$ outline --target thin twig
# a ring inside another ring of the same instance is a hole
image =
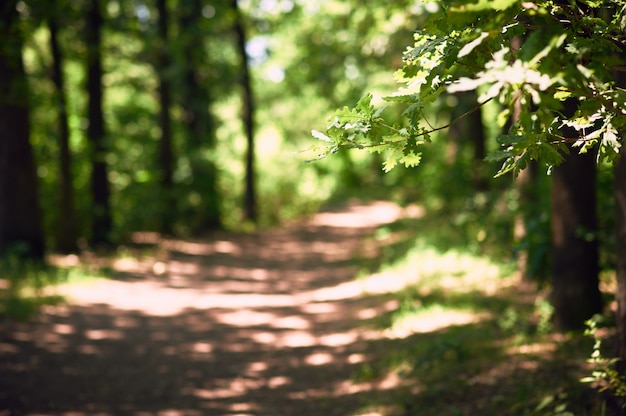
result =
[[[433,128],[431,126],[431,130],[425,131],[412,137],[421,137],[426,136],[431,134],[451,127],[459,122],[466,117],[470,115],[492,100],[492,99],[496,97],[492,97],[478,104],[471,109],[461,115],[447,124],[439,127]],[[353,146],[355,145],[361,148],[372,148],[389,144],[384,142],[371,144],[357,143],[353,142]],[[381,122],[374,120],[371,121],[383,127],[387,128],[395,133],[400,134],[400,130]],[[405,137],[397,142],[409,139]]]

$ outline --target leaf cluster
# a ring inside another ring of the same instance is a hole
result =
[[[414,42],[403,54],[403,67],[395,73],[399,86],[395,93],[383,98],[387,105],[402,106],[402,119],[395,123],[385,122],[385,105],[373,106],[371,94],[362,98],[355,107],[338,110],[331,118],[325,132],[314,132],[314,136],[327,143],[317,149],[320,157],[343,148],[358,148],[387,154],[384,169],[389,170],[399,163],[412,167],[420,162],[420,146],[430,141],[430,134],[455,124],[458,119],[443,126],[431,126],[423,112],[443,93],[477,91],[476,110],[489,101],[496,99],[502,109],[497,119],[500,126],[511,125],[498,140],[499,149],[488,158],[502,163],[499,174],[524,169],[532,159],[542,161],[548,168],[561,162],[565,154],[572,150],[581,152],[596,151],[598,160],[614,161],[621,146],[620,132],[626,127],[626,90],[620,74],[626,71],[626,31],[626,0],[566,1],[552,0],[540,1],[503,0],[493,1],[457,0],[438,2],[438,10],[430,15],[414,36]]]
[[[626,397],[626,378],[616,368],[616,364],[620,358],[610,357],[605,357],[602,352],[602,340],[598,335],[599,321],[603,318],[599,316],[590,319],[585,322],[586,325],[585,334],[594,339],[594,346],[590,357],[587,361],[592,365],[592,372],[590,376],[584,377],[580,382],[590,383],[601,392],[608,391],[617,397]]]

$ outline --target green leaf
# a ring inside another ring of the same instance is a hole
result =
[[[405,167],[414,167],[420,164],[421,160],[421,153],[414,153],[413,151],[409,151],[411,152],[406,153],[400,158],[400,162],[404,164]]]
[[[457,12],[476,12],[488,10],[493,10],[502,11],[507,9],[521,2],[518,0],[480,0],[477,2],[461,2],[465,4],[463,4],[452,7],[450,11]]]
[[[320,140],[328,142],[333,142],[333,140],[331,139],[326,135],[316,130],[312,130],[311,132],[312,136]]]
[[[560,48],[563,44],[568,34],[564,33],[557,36],[551,37],[549,44],[538,53],[529,61],[529,65],[532,66],[536,65],[542,60],[554,49]]]
[[[554,95],[554,98],[560,101],[563,101],[572,96],[572,93],[569,91],[562,88],[558,88]]]
[[[372,117],[374,118],[378,118],[382,116],[382,114],[387,107],[386,105],[382,105],[373,113]]]
[[[582,2],[589,6],[593,8],[598,8],[602,6],[604,2],[604,0],[582,0]]]
[[[518,143],[526,138],[525,137],[525,136],[514,134],[512,135],[501,135],[496,138],[497,143],[501,145],[502,146],[509,146]]]
[[[481,33],[477,38],[463,46],[459,52],[458,53],[457,58],[461,58],[468,55],[477,47],[481,44],[483,40],[489,36],[489,32],[481,32]]]
[[[374,106],[370,104],[373,97],[371,93],[368,93],[357,102],[356,111],[363,116],[370,117],[374,114]]]
[[[397,155],[396,155],[394,151],[385,161],[383,164],[383,171],[387,173],[388,172],[390,171],[397,165],[398,161]]]
[[[615,160],[618,156],[620,152],[621,145],[619,134],[617,130],[613,126],[609,121],[600,143],[600,152],[598,155],[599,157],[601,152],[605,159],[609,161]]]
[[[593,75],[593,70],[590,69],[580,64],[579,63],[576,67],[579,72],[586,78],[591,78]]]

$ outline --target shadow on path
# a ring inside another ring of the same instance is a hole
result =
[[[0,322],[0,415],[237,415],[350,415],[357,411],[365,395],[382,394],[381,386],[351,381],[361,362],[368,360],[365,340],[369,333],[358,324],[391,308],[384,294],[363,296],[364,283],[353,279],[359,270],[353,256],[376,254],[363,243],[376,226],[396,220],[402,212],[392,204],[378,203],[367,205],[353,204],[340,211],[322,213],[306,223],[251,235],[217,234],[209,241],[160,241],[163,259],[121,259],[115,266],[117,278],[64,288],[66,294],[75,300],[71,304],[47,308],[33,323]]]

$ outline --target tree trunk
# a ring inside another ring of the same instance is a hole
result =
[[[616,275],[617,287],[616,294],[617,310],[616,321],[618,345],[617,346],[617,356],[622,359],[618,362],[618,366],[622,373],[626,373],[626,141],[626,129],[622,129],[620,136],[622,139],[619,158],[614,165],[614,196],[615,202],[616,250],[617,263],[616,266]],[[616,85],[622,88],[626,88],[626,73],[620,71],[615,73]],[[623,62],[626,61],[626,48],[622,48],[620,55]]]
[[[43,260],[44,252],[44,242],[38,196],[38,186],[32,149],[30,139],[28,88],[22,60],[22,37],[19,31],[19,17],[16,10],[16,1],[6,1],[0,4],[0,37],[3,41],[0,47],[0,130],[2,134],[0,140],[0,255],[9,255]]]
[[[237,45],[241,60],[241,65],[242,77],[241,82],[243,89],[243,102],[242,117],[247,140],[246,164],[244,214],[245,219],[253,222],[257,222],[254,158],[255,154],[254,145],[254,99],[249,68],[248,57],[246,51],[246,34],[242,17],[237,0],[232,0],[231,6],[235,16],[234,30],[237,38]]]
[[[528,223],[532,216],[537,214],[536,209],[532,209],[534,195],[533,188],[536,184],[535,164],[531,164],[519,173],[515,181],[515,197],[518,202],[518,207],[513,220],[513,237],[518,248],[516,252],[517,256],[517,272],[520,280],[527,281],[531,281],[533,276],[530,265],[531,252],[532,248],[528,242]]]
[[[616,322],[618,338],[618,355],[622,360],[620,363],[622,370],[626,370],[626,146],[623,144],[620,150],[620,158],[615,162],[614,169],[614,190],[616,210],[615,214],[616,230],[616,253],[617,259],[616,272],[617,288],[616,292],[617,310]],[[620,136],[626,138],[626,131]]]
[[[597,313],[601,313],[603,305],[601,294],[599,290],[599,264],[596,210],[596,162],[593,152],[578,154],[576,149],[572,149],[572,153],[566,157],[566,161],[554,169],[551,198],[552,260],[552,298],[555,324],[560,328],[566,330],[583,328],[585,320]]]
[[[57,15],[52,15],[47,22],[50,34],[50,45],[52,57],[52,79],[56,89],[55,94],[58,107],[58,118],[59,170],[60,174],[59,187],[59,222],[56,241],[56,250],[67,253],[77,251],[77,224],[74,200],[73,178],[71,168],[71,156],[69,144],[69,132],[66,95],[64,91],[65,87],[63,72],[62,57],[57,37],[58,28],[57,23]]]
[[[218,176],[215,160],[215,122],[209,110],[210,102],[208,87],[202,78],[200,69],[208,65],[205,59],[204,41],[199,23],[202,18],[202,2],[198,0],[188,0],[181,3],[179,27],[181,32],[180,39],[182,43],[182,58],[184,62],[184,68],[182,72],[182,98],[181,103],[184,113],[184,121],[188,135],[187,152],[190,158],[190,164],[193,176],[193,192],[199,197],[200,202],[197,206],[194,228],[208,230],[219,229],[221,225],[220,199],[218,189]]]
[[[450,127],[448,131],[448,137],[446,153],[446,162],[451,165],[455,165],[457,162],[458,154],[464,146],[464,143],[469,143],[472,147],[472,155],[471,176],[473,189],[478,192],[483,192],[488,190],[489,183],[485,173],[485,165],[484,160],[486,156],[485,135],[481,109],[476,109],[477,103],[477,97],[475,92],[465,92],[455,94],[456,102],[450,111],[450,116],[451,120],[461,119]]]
[[[171,102],[170,61],[168,26],[168,15],[166,0],[157,0],[157,6],[159,17],[158,25],[159,41],[159,59],[156,70],[158,75],[160,104],[159,120],[161,129],[161,135],[159,148],[160,190],[162,195],[161,202],[161,218],[160,231],[165,234],[171,234],[173,230],[172,226],[175,219],[176,202],[173,193],[173,178],[174,156],[172,139],[171,118],[170,112]]]
[[[486,142],[485,131],[482,116],[482,109],[480,108],[468,116],[468,127],[469,137],[473,146],[473,154],[472,177],[474,189],[478,192],[486,192],[489,188],[489,182],[486,173],[485,159],[487,154],[486,149]],[[472,95],[471,102],[473,106],[477,105],[477,98],[475,92]]]
[[[95,244],[110,243],[112,224],[110,205],[110,193],[106,160],[107,150],[103,111],[102,63],[101,50],[101,32],[103,20],[100,8],[99,0],[91,0],[87,14],[86,36],[87,52],[87,73],[88,113],[89,124],[87,130],[87,136],[91,146],[91,154],[92,172],[91,176],[92,210],[92,229],[91,242]]]

